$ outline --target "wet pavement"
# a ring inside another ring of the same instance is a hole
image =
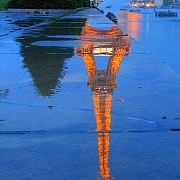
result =
[[[180,179],[179,157],[180,141],[179,135],[180,123],[180,95],[180,77],[168,66],[129,36],[103,15],[95,10],[91,9],[62,18],[59,22],[52,22],[46,19],[51,17],[28,15],[1,14],[1,24],[2,28],[0,36],[0,138],[0,152],[2,156],[0,162],[1,169],[0,173],[1,179],[107,179]]]
[[[163,63],[166,63],[180,75],[180,60],[179,62],[180,56],[179,50],[180,44],[179,40],[180,18],[180,9],[173,9],[173,11],[178,13],[178,16],[174,17],[156,17],[155,14],[154,9],[148,9],[150,10],[145,10],[141,12],[136,13],[120,10],[117,14],[119,20],[118,21],[118,25],[119,25],[132,37],[138,42],[140,43],[147,49],[151,52],[158,57],[163,60]],[[157,10],[160,11],[168,11],[164,9],[160,9],[162,10]]]

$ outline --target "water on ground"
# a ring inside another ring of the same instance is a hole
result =
[[[119,17],[118,23],[128,34],[140,43],[147,49],[158,57],[162,59],[162,62],[166,63],[168,65],[173,69],[177,72],[176,73],[180,74],[180,55],[179,51],[180,47],[180,40],[179,42],[180,36],[180,11],[178,10],[172,10],[178,12],[178,16],[176,17],[155,17],[154,10],[148,10],[141,12],[138,13],[134,12],[129,12],[126,10],[121,10],[117,12],[118,19]],[[162,9],[162,11],[168,11],[163,9]]]
[[[180,103],[180,80],[178,75],[168,66],[131,38],[127,36],[113,23],[104,16],[95,10],[90,9],[67,17],[57,22],[47,21],[46,17],[39,15],[26,15],[2,14],[1,23],[2,28],[0,40],[0,152],[2,156],[0,160],[0,176],[2,180],[9,179],[56,179],[69,180],[100,179],[153,179],[179,179],[179,151],[180,143],[179,139],[180,115],[179,109]]]

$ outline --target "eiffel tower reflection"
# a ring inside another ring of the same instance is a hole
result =
[[[93,27],[86,23],[81,33],[82,37],[81,40],[86,43],[80,47],[76,48],[76,55],[81,56],[85,64],[88,77],[88,81],[87,86],[91,87],[94,109],[94,113],[96,121],[96,131],[99,132],[97,136],[98,144],[98,150],[100,175],[102,179],[114,179],[110,174],[110,169],[108,166],[109,152],[110,140],[110,136],[109,132],[111,131],[111,112],[113,92],[116,87],[117,87],[116,80],[117,75],[120,64],[124,56],[128,55],[130,51],[130,40],[126,35],[125,37],[123,33],[117,26],[113,26],[108,30],[99,30]],[[107,67],[105,70],[97,70],[95,56],[109,56]]]

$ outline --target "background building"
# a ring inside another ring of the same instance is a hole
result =
[[[163,0],[154,0],[154,5],[157,7],[161,7],[163,4]]]

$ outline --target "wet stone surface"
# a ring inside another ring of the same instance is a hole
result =
[[[179,133],[180,123],[179,119],[180,115],[179,109],[180,105],[180,78],[174,71],[151,53],[130,37],[123,36],[124,32],[104,16],[95,10],[91,9],[62,18],[59,22],[38,21],[28,15],[20,15],[16,16],[3,14],[3,27],[8,30],[1,32],[0,43],[0,152],[3,156],[0,162],[0,175],[1,179],[92,179],[176,179],[180,177],[179,159],[180,155],[179,150],[180,146]],[[10,33],[11,28],[21,28],[15,33]],[[8,19],[13,21],[4,21]]]

